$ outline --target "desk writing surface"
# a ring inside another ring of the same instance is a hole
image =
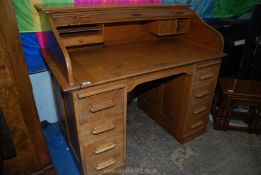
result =
[[[183,41],[175,39],[161,40],[138,42],[125,44],[121,44],[109,46],[101,46],[89,48],[70,50],[69,52],[71,59],[75,79],[79,84],[82,82],[89,81],[93,84],[97,84],[130,77],[143,74],[175,67],[194,63],[220,57],[217,53],[202,47],[193,45]]]

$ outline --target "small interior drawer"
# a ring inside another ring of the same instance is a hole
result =
[[[189,32],[190,28],[190,19],[186,18],[182,18],[177,20],[177,24],[176,33],[185,33]]]
[[[93,44],[102,43],[104,42],[104,36],[100,34],[96,35],[78,36],[73,36],[66,38],[62,38],[62,41],[65,47],[68,47],[78,45],[78,46],[81,45]]]
[[[189,31],[190,27],[190,19],[188,18],[177,18],[175,19],[169,19],[157,20],[149,22],[144,25],[145,29],[154,34],[160,36],[177,34],[190,32]]]
[[[91,44],[103,43],[104,41],[104,29],[103,24],[88,24],[83,25],[78,25],[66,26],[58,27],[57,30],[65,47],[75,46]]]
[[[94,120],[99,120],[106,117],[110,116],[112,118],[119,115],[123,115],[124,109],[124,100],[123,89],[119,89],[111,91],[95,95],[90,96],[86,95],[84,91],[79,92],[78,95],[78,107],[80,112],[79,115],[79,121],[81,125]]]
[[[159,23],[159,31],[158,35],[162,36],[163,35],[167,35],[174,34],[176,33],[177,25],[177,20],[160,20]]]
[[[156,35],[159,36],[169,35],[176,34],[177,22],[177,20],[175,19],[168,19],[164,20],[159,20],[151,21],[145,24],[144,23],[144,28],[151,33]]]

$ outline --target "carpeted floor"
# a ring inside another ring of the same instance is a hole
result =
[[[261,175],[261,136],[235,131],[217,131],[212,129],[212,125],[209,126],[205,134],[183,145],[179,144],[172,136],[153,121],[136,106],[134,102],[128,106],[127,135],[127,169],[121,174],[148,174],[171,175]]]
[[[219,131],[213,130],[211,125],[209,125],[207,132],[203,135],[185,144],[181,145],[167,132],[140,110],[135,103],[128,104],[127,133],[127,168],[120,173],[123,175],[142,175],[146,174],[159,175],[261,175],[261,136],[250,134],[244,132],[230,131]],[[79,173],[70,155],[57,124],[52,124],[45,129],[45,133],[47,140],[49,149],[58,175],[78,175]]]

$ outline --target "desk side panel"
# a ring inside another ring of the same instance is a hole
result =
[[[78,135],[77,124],[77,120],[75,116],[74,102],[73,93],[71,92],[63,92],[61,88],[53,76],[53,89],[54,87],[56,105],[59,121],[64,135],[65,135],[66,140],[70,147],[73,154],[74,154],[75,158],[78,163],[81,162],[81,158],[80,151]]]
[[[50,59],[47,63],[52,71],[55,72],[59,72],[63,78],[67,81],[68,84],[72,86],[74,83],[70,58],[66,48],[64,46],[57,31],[55,24],[53,21],[53,20],[52,16],[48,16],[49,21],[52,29],[52,32],[48,32],[46,37],[47,39],[46,43],[48,43],[47,48],[44,50],[47,50],[49,55],[50,55]],[[52,70],[53,68],[54,67],[49,65],[51,64],[49,62],[55,63],[53,64],[56,65],[57,70]],[[56,77],[59,83],[61,82],[59,77]],[[47,56],[43,55],[45,59],[45,57]]]
[[[196,14],[192,17],[191,18],[190,29],[189,33],[178,36],[179,37],[185,41],[188,42],[193,43],[193,44],[202,46],[206,48],[214,51],[218,53],[222,53],[223,51],[223,47],[224,43],[222,35],[206,23],[197,15]]]

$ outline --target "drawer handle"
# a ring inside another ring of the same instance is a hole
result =
[[[208,74],[206,75],[200,76],[200,80],[205,80],[210,79],[214,77],[214,74]]]
[[[193,129],[198,127],[204,124],[204,122],[202,121],[200,121],[192,125],[191,126],[190,128]]]
[[[110,100],[102,104],[92,105],[91,104],[90,111],[93,113],[103,110],[111,108],[115,106],[115,105],[112,100]]]
[[[116,144],[112,143],[98,147],[96,147],[94,152],[95,154],[99,154],[107,151],[115,148],[116,146]]]
[[[206,90],[208,91],[206,91],[196,94],[196,98],[200,98],[210,95],[210,91]]]
[[[108,124],[110,125],[101,126],[103,127],[94,128],[92,129],[92,133],[93,135],[97,135],[111,130],[117,127],[113,124]]]
[[[111,159],[109,160],[99,164],[96,166],[96,170],[101,170],[111,166],[115,164],[117,162],[113,159]]]
[[[193,111],[193,114],[198,114],[203,112],[207,110],[208,108],[204,106],[205,107],[202,107],[198,109],[195,111]]]

